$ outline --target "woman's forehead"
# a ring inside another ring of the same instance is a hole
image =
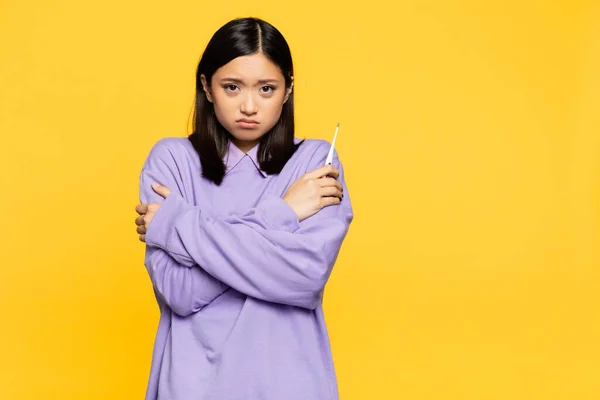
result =
[[[249,82],[271,80],[283,80],[283,75],[279,67],[261,53],[237,57],[217,70],[214,75],[215,79],[233,78],[240,81]]]

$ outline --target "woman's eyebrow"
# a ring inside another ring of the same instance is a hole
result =
[[[277,79],[261,79],[263,80],[259,80],[258,83],[262,84],[275,83],[279,83],[279,80]]]
[[[244,83],[241,79],[232,77],[221,78],[221,82],[230,82],[238,84],[242,84]],[[260,84],[278,83],[281,82],[277,79],[262,79],[257,81]]]

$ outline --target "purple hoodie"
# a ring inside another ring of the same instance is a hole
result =
[[[336,152],[332,164],[341,171],[338,180],[344,185],[344,196],[340,204],[328,206],[300,223],[292,209],[282,198],[289,186],[304,174],[324,165],[330,145],[327,141],[308,139],[297,150],[279,174],[269,175],[262,171],[257,160],[258,144],[245,154],[231,142],[225,160],[226,174],[220,187],[202,177],[199,157],[187,138],[164,138],[154,145],[142,169],[140,180],[140,201],[162,203],[147,230],[145,262],[160,309],[160,320],[156,336],[146,400],[338,400],[336,376],[322,306],[323,292],[353,217],[353,213],[341,163]],[[151,188],[153,181],[166,186],[173,192],[164,199]]]

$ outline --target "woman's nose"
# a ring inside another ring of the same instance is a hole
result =
[[[245,95],[243,102],[242,100],[241,108],[241,112],[247,115],[251,115],[256,113],[257,111],[257,103],[252,93],[250,92]]]

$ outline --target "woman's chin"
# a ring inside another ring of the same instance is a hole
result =
[[[230,132],[233,137],[236,141],[243,142],[258,142],[261,138],[266,132],[258,131],[260,130],[240,129],[239,128]]]

